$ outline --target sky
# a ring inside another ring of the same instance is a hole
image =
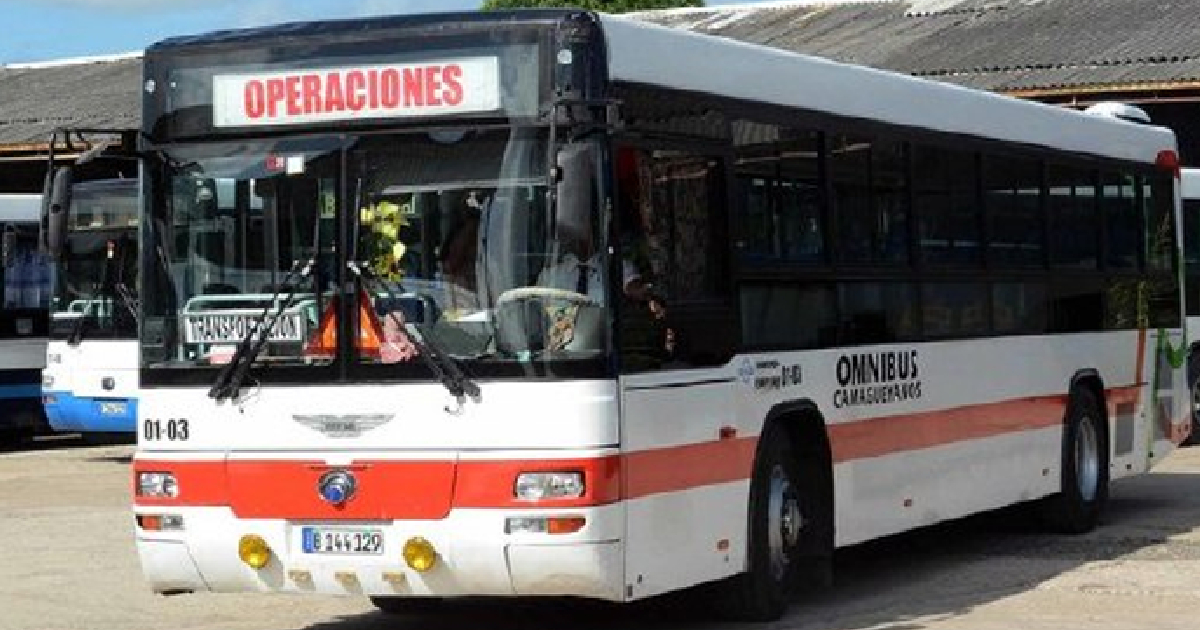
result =
[[[0,0],[0,16],[7,25],[0,39],[0,64],[26,63],[77,57],[116,54],[138,51],[154,42],[169,36],[193,34],[222,29],[260,26],[289,21],[475,9],[483,0]],[[708,6],[746,4],[751,0],[708,0]]]

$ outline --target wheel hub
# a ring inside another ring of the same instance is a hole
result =
[[[771,475],[768,500],[768,522],[767,526],[771,571],[774,579],[780,581],[785,578],[791,562],[791,556],[799,541],[801,532],[805,524],[796,492],[783,466],[776,466]]]
[[[1091,502],[1095,500],[1098,494],[1100,471],[1100,465],[1099,442],[1095,423],[1090,416],[1084,416],[1079,422],[1075,448],[1075,468],[1077,479],[1077,484],[1080,496],[1085,502]]]

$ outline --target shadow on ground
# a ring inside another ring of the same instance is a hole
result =
[[[798,596],[788,616],[777,625],[741,624],[718,621],[698,592],[685,593],[624,606],[573,600],[511,601],[486,600],[458,602],[434,613],[393,616],[373,612],[314,624],[307,630],[467,630],[481,627],[517,630],[565,627],[584,630],[610,628],[654,630],[728,628],[764,628],[865,630],[885,627],[889,630],[917,630],[937,621],[958,618],[981,606],[1035,589],[1038,585],[1090,562],[1154,555],[1172,544],[1173,554],[1193,554],[1200,561],[1200,546],[1168,539],[1200,527],[1200,493],[1195,492],[1200,474],[1160,473],[1117,482],[1104,524],[1095,532],[1078,536],[1045,535],[1032,525],[1027,512],[1019,509],[1004,510],[912,532],[839,551],[835,560],[836,584],[831,590]]]
[[[11,453],[45,451],[75,448],[88,445],[79,434],[57,434],[36,437],[29,439],[0,439],[0,455]]]

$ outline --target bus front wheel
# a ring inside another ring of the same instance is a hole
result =
[[[747,621],[772,621],[780,618],[786,610],[799,574],[807,521],[802,509],[804,505],[799,467],[787,433],[777,424],[770,424],[761,436],[750,489],[747,558],[747,570],[722,584],[722,596],[719,600],[721,610],[726,616]]]

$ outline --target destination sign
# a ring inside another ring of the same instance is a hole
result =
[[[190,315],[185,318],[185,340],[191,344],[236,344],[242,340],[258,319],[258,315],[240,314],[207,314],[203,315]],[[283,314],[276,323],[269,337],[270,342],[298,342],[303,340],[303,318],[301,314]]]
[[[213,79],[213,114],[215,127],[238,127],[297,124],[362,119],[409,117],[484,112],[500,109],[499,61],[497,57],[468,57],[412,64],[394,64],[327,68],[258,73],[216,75]]]

